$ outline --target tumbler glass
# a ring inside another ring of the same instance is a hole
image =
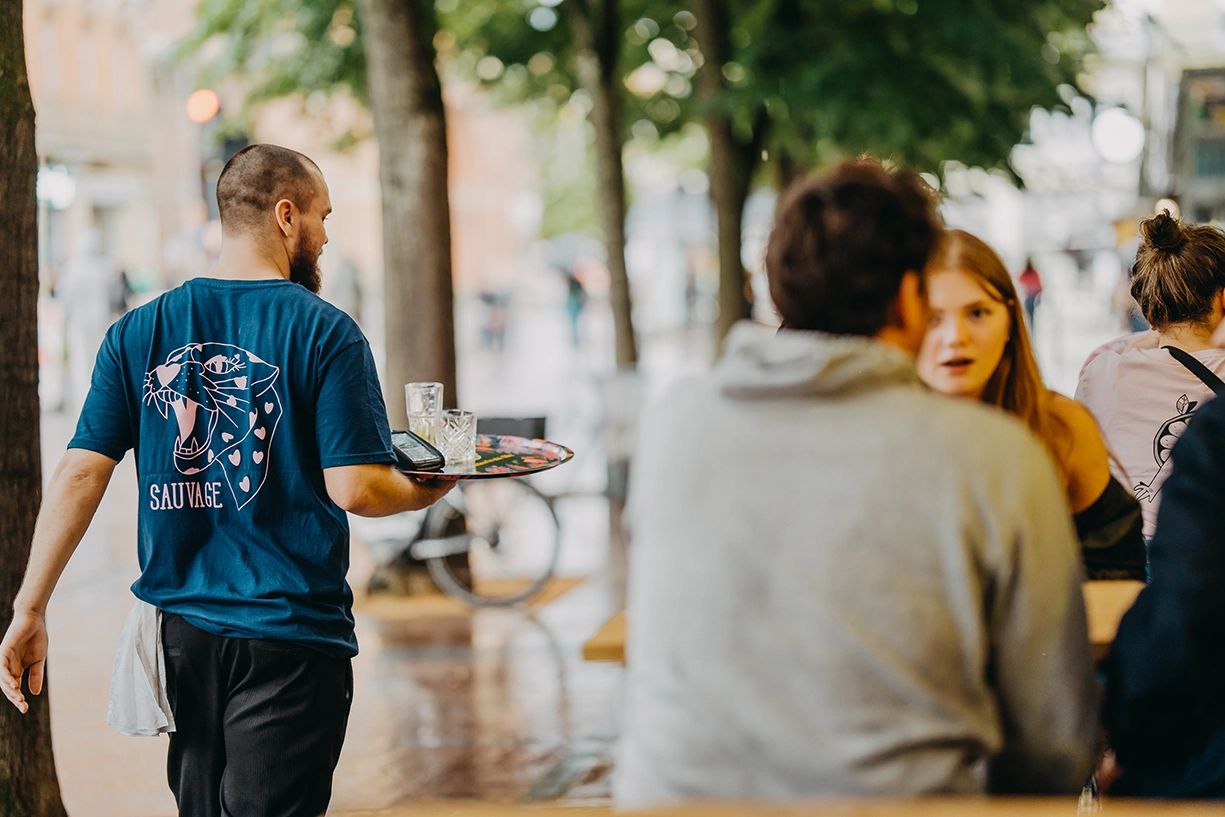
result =
[[[447,410],[442,412],[438,427],[436,445],[446,458],[447,465],[468,465],[476,461],[476,416],[472,411],[458,410]]]
[[[443,384],[436,382],[413,382],[405,385],[405,393],[409,430],[431,444],[436,444],[438,428],[442,410],[443,392]]]

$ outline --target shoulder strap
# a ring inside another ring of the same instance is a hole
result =
[[[1182,349],[1167,345],[1162,348],[1170,353],[1172,357],[1180,363],[1200,380],[1218,396],[1225,394],[1225,383],[1203,363]]]

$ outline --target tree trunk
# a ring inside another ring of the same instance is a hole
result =
[[[6,260],[0,266],[0,441],[0,584],[0,628],[7,628],[14,599],[26,567],[36,517],[41,498],[40,419],[37,348],[38,253],[34,113],[26,71],[21,0],[0,0],[0,256]],[[24,716],[5,701],[0,707],[0,816],[60,817],[65,814],[53,759],[47,690],[38,696],[27,696],[31,708]]]
[[[784,194],[793,184],[806,176],[808,169],[804,160],[795,156],[785,148],[778,151],[777,162],[777,190],[780,195]]]
[[[727,10],[723,0],[695,0],[694,9],[697,22],[695,33],[703,58],[703,64],[699,71],[699,92],[706,109],[707,127],[711,144],[710,185],[716,212],[719,270],[719,315],[716,323],[717,339],[721,342],[733,324],[748,315],[747,278],[742,258],[742,225],[744,208],[766,125],[764,109],[756,111],[752,135],[747,142],[737,141],[729,113],[721,109],[719,97],[724,89],[722,70],[729,56]]]
[[[744,207],[747,196],[747,169],[742,166],[736,151],[729,118],[718,114],[708,117],[708,127],[711,143],[711,195],[715,205],[716,215],[719,271],[718,316],[716,324],[717,340],[721,343],[734,323],[750,315],[747,291],[748,280],[742,258],[742,231]]]
[[[387,366],[385,373],[385,396],[393,429],[407,427],[403,384],[414,381],[443,382],[446,405],[457,405],[449,202],[447,184],[447,151],[444,109],[432,42],[436,27],[432,3],[422,0],[360,0],[375,132],[380,152],[380,179],[382,194]]]
[[[579,48],[579,74],[581,84],[591,96],[593,104],[592,119],[596,135],[601,221],[604,234],[610,278],[610,301],[614,322],[616,361],[618,368],[635,368],[638,356],[632,318],[632,302],[625,259],[625,224],[626,202],[623,168],[623,143],[619,117],[619,91],[617,85],[617,65],[621,34],[616,0],[570,0],[567,6],[568,17]]]

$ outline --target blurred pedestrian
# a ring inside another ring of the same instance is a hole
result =
[[[1040,299],[1043,289],[1041,278],[1031,258],[1027,257],[1025,266],[1018,278],[1018,285],[1023,298],[1024,312],[1031,328],[1033,325],[1034,315],[1036,307]]]
[[[356,266],[349,257],[345,257],[337,267],[327,294],[329,302],[350,316],[354,321],[360,325],[362,320],[362,303],[363,295],[359,272]]]
[[[51,480],[38,519],[27,572],[14,604],[14,616],[0,645],[0,690],[23,714],[28,708],[20,683],[27,669],[29,694],[40,693],[47,650],[46,607],[58,578],[84,533],[119,460],[135,448],[138,474],[140,579],[131,588],[139,600],[122,635],[107,721],[126,734],[170,732],[167,773],[181,815],[324,814],[345,732],[353,688],[350,659],[357,651],[347,571],[349,541],[346,511],[374,517],[428,506],[447,489],[419,484],[396,471],[387,416],[368,343],[352,319],[317,297],[320,282],[317,260],[327,238],[323,220],[332,211],[328,191],[317,165],[301,154],[272,145],[254,145],[235,153],[218,180],[217,197],[225,238],[211,277],[193,279],[122,318],[107,335],[76,433]]]
[[[1012,279],[999,256],[984,241],[962,230],[947,230],[927,269],[927,287],[931,321],[917,367],[923,381],[940,393],[976,400],[1004,409],[1027,424],[1045,445],[1058,468],[1076,525],[1090,579],[1144,579],[1146,560],[1139,507],[1131,492],[1111,476],[1109,456],[1093,417],[1082,405],[1044,387]]]
[[[505,351],[505,337],[508,319],[510,297],[509,293],[482,290],[479,294],[478,298],[482,305],[483,309],[481,328],[482,345],[489,350],[499,353]]]
[[[96,356],[113,318],[112,308],[114,287],[118,278],[117,270],[103,250],[103,237],[101,231],[91,227],[79,234],[72,252],[56,282],[55,295],[64,308],[69,374],[69,389],[68,406],[75,412],[80,410],[89,388]]]
[[[1225,317],[1225,234],[1211,225],[1187,225],[1163,212],[1141,223],[1143,238],[1134,267],[1131,293],[1154,330],[1130,336],[1096,350],[1082,371],[1075,397],[1092,412],[1113,455],[1112,468],[1115,478],[1134,492],[1143,513],[1145,539],[1154,535],[1162,487],[1171,467],[1170,450],[1185,430],[1197,407],[1225,389],[1225,350],[1215,348],[1210,337]]]
[[[794,800],[826,795],[881,796],[983,792],[1078,792],[1092,768],[1097,738],[1096,684],[1089,649],[1075,536],[1061,487],[1051,459],[1020,421],[974,402],[951,400],[922,386],[914,367],[928,324],[921,274],[940,232],[934,202],[920,177],[860,160],[793,188],[778,210],[765,259],[773,301],[789,329],[738,324],[714,372],[673,386],[641,422],[628,514],[634,540],[630,569],[626,700],[614,782],[616,805],[625,809],[683,800]]]
[[[581,344],[580,327],[580,322],[587,300],[587,292],[581,279],[574,269],[566,269],[564,273],[566,278],[566,309],[571,331],[571,340],[574,348],[579,348]]]
[[[135,293],[126,270],[120,269],[111,287],[111,310],[113,318],[126,314],[129,308],[129,300]]]

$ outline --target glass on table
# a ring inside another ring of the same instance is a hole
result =
[[[442,411],[443,395],[443,384],[438,382],[412,382],[405,385],[405,395],[409,430],[431,444],[436,444],[438,427]]]
[[[436,445],[444,455],[448,465],[468,465],[474,463],[476,458],[476,416],[472,411],[458,410],[447,410],[442,412],[438,426]]]

